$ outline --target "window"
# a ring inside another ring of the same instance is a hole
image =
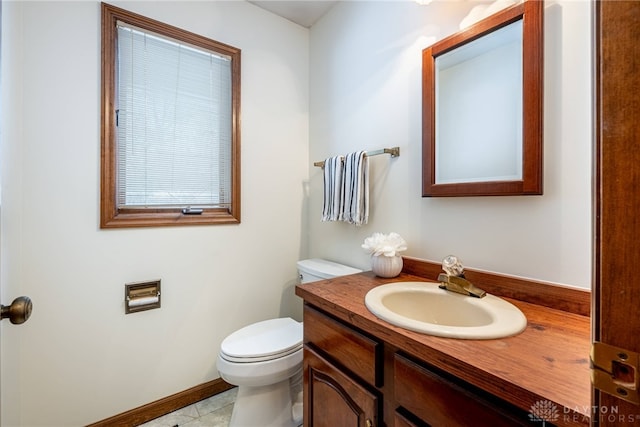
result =
[[[239,127],[240,89],[240,50],[200,36],[103,3],[102,8],[102,113],[101,228],[234,223],[240,223],[240,134]]]

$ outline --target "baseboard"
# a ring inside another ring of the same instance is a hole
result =
[[[98,422],[89,425],[86,427],[127,427],[136,426],[152,420],[225,391],[234,387],[223,380],[219,378],[153,402]]]

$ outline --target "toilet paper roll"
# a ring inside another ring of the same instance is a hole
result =
[[[145,305],[154,304],[159,302],[159,296],[149,296],[151,297],[146,297],[131,299],[128,302],[128,306],[131,307],[136,307]]]

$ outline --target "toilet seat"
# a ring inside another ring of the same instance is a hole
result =
[[[289,318],[277,318],[255,323],[245,327],[233,333],[223,340],[221,347],[220,356],[227,361],[239,363],[249,363],[267,361],[277,359],[299,351],[302,347],[302,340],[303,336],[302,323]]]

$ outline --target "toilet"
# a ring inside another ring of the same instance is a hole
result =
[[[222,342],[216,365],[220,375],[229,384],[239,386],[229,427],[296,427],[302,424],[302,388],[303,334],[302,323],[290,318],[277,318],[262,321],[246,326],[227,336]],[[297,262],[301,284],[361,272],[357,269],[322,259],[306,259]]]

